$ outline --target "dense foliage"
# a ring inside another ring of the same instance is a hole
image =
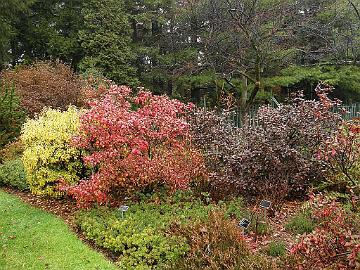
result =
[[[342,192],[352,188],[358,193],[360,192],[360,122],[358,120],[345,122],[342,126],[340,126],[336,134],[332,137],[325,141],[319,150],[317,156],[318,159],[322,160],[328,169],[328,173],[326,179],[326,185],[337,189]]]
[[[293,266],[296,269],[301,269],[309,267],[313,269],[323,269],[327,267],[342,269],[357,269],[360,265],[359,255],[360,253],[360,243],[358,235],[360,229],[358,217],[353,213],[348,212],[343,209],[339,203],[327,199],[320,196],[321,197],[315,197],[310,200],[310,206],[312,210],[312,217],[318,225],[313,232],[305,236],[295,245],[290,249],[293,256]]]
[[[77,75],[73,72],[71,68],[64,64],[55,62],[38,62],[30,66],[25,65],[21,66],[14,70],[8,70],[2,73],[1,76],[4,81],[15,84],[16,89],[16,93],[20,96],[22,108],[25,109],[30,116],[34,116],[36,113],[40,113],[44,107],[50,107],[65,110],[70,105],[77,105],[79,101],[81,86],[81,82]]]
[[[79,37],[81,42],[81,46],[84,50],[87,53],[80,63],[80,69],[85,72],[92,72],[97,70],[102,74],[120,84],[135,85],[137,82],[135,74],[136,69],[130,65],[135,59],[133,51],[129,44],[131,40],[131,29],[125,9],[123,0],[106,0],[102,1],[92,0],[84,1],[84,5],[82,11],[82,15],[84,19],[84,26],[79,33]]]
[[[261,256],[251,254],[250,249],[236,223],[228,219],[222,212],[216,211],[209,212],[209,218],[205,222],[199,223],[194,223],[184,226],[177,224],[173,225],[171,229],[174,234],[185,238],[190,247],[189,251],[184,259],[178,262],[174,268],[183,270],[188,269],[237,269],[241,270],[270,269],[276,269],[276,266],[268,260]]]
[[[84,179],[76,186],[62,187],[75,198],[80,205],[87,206],[92,202],[103,203],[119,197],[125,197],[129,192],[164,185],[172,191],[179,189],[186,189],[193,180],[206,177],[202,157],[199,152],[192,148],[189,133],[189,126],[182,116],[192,107],[176,100],[172,100],[165,96],[155,96],[148,92],[141,91],[135,97],[131,97],[131,90],[123,86],[119,87],[113,84],[105,95],[91,102],[91,108],[81,116],[80,133],[74,140],[74,146],[83,149],[89,154],[83,160],[92,167],[94,172],[89,179]]]
[[[81,213],[77,219],[77,223],[87,238],[95,241],[97,245],[101,246],[116,252],[119,256],[118,263],[121,269],[152,269],[171,264],[183,256],[188,249],[187,245],[181,236],[173,236],[165,234],[165,229],[168,228],[173,220],[179,219],[183,222],[189,222],[189,220],[197,220],[206,217],[210,207],[205,206],[198,202],[189,202],[184,204],[179,203],[169,204],[142,203],[131,205],[128,211],[124,213],[123,218],[120,211],[98,210],[95,209],[90,211]]]
[[[18,140],[8,144],[1,149],[0,152],[0,163],[4,163],[3,162],[12,160],[16,159],[21,158],[24,149],[20,139],[18,139]]]
[[[115,252],[117,259],[117,263],[121,269],[169,269],[174,269],[174,264],[183,259],[189,250],[194,248],[189,235],[183,236],[176,228],[189,225],[191,229],[194,223],[205,222],[209,217],[211,210],[222,211],[218,224],[226,225],[232,228],[231,236],[239,236],[239,231],[236,227],[227,217],[232,216],[240,216],[244,208],[240,199],[224,203],[220,205],[206,204],[191,196],[188,192],[178,191],[171,197],[154,194],[150,197],[141,194],[139,203],[128,202],[130,206],[128,210],[122,214],[120,210],[115,209],[101,208],[89,210],[82,210],[77,217],[77,224],[87,239],[94,240],[96,244]],[[218,239],[224,242],[230,240],[220,233],[217,229]],[[226,249],[219,249],[218,255],[226,255]],[[207,222],[204,226],[208,226],[213,221],[214,217],[210,215],[211,222]],[[241,238],[239,242],[246,250],[245,244]],[[205,241],[200,245],[207,245]]]
[[[291,218],[285,226],[286,230],[287,230],[295,234],[299,234],[310,233],[314,230],[316,224],[315,223],[311,216],[311,212],[307,210],[304,210],[299,213]]]
[[[242,107],[250,105],[257,95],[264,96],[261,89],[267,89],[267,78],[274,78],[273,90],[286,86],[280,72],[290,66],[295,66],[294,72],[285,74],[285,80],[297,81],[296,89],[300,85],[308,87],[319,79],[335,83],[339,97],[346,97],[346,101],[360,100],[355,86],[358,85],[357,68],[346,67],[359,64],[359,39],[360,35],[359,4],[353,0],[292,1],[282,0],[249,0],[245,1],[223,0],[180,1],[170,0],[122,1],[108,0],[104,1],[84,0],[3,0],[0,7],[4,12],[0,14],[1,28],[0,69],[26,62],[59,59],[78,71],[92,72],[94,68],[119,84],[141,84],[158,93],[166,93],[171,96],[199,101],[206,97],[208,102],[216,105],[222,92],[230,92],[234,94]],[[347,80],[347,72],[352,80]]]
[[[25,119],[25,114],[23,110],[20,106],[20,100],[18,96],[15,91],[14,87],[10,84],[2,83],[0,80],[0,142],[0,149],[8,143],[14,140],[20,133],[21,126]]]
[[[79,118],[79,111],[73,107],[69,107],[67,111],[62,112],[57,110],[51,109],[45,110],[35,119],[30,119],[25,123],[22,131],[21,140],[24,146],[24,151],[22,159],[24,164],[27,180],[32,193],[42,195],[58,196],[62,193],[57,189],[57,184],[60,178],[65,182],[74,184],[78,182],[81,175],[84,172],[82,162],[80,150],[70,146],[71,138],[78,133],[80,123]]]
[[[0,0],[0,184],[23,190],[29,188],[33,194],[57,197],[66,194],[62,201],[75,199],[79,208],[98,206],[77,216],[77,223],[84,236],[112,254],[121,269],[276,269],[275,262],[281,260],[285,269],[326,268],[343,269],[360,267],[359,221],[357,216],[360,208],[360,129],[358,120],[343,122],[338,97],[346,103],[360,102],[360,2],[353,0],[241,0]],[[281,208],[285,199],[306,198],[308,190],[325,191],[345,204],[313,197],[305,210],[285,220],[295,203],[285,209]],[[283,242],[276,237],[283,234],[282,226],[288,236],[301,238],[285,256],[292,239]],[[246,210],[236,201],[226,201],[243,195],[252,205]],[[243,234],[237,223],[239,218],[249,217],[250,224]],[[130,205],[128,212],[99,207],[103,205],[115,207],[126,203]],[[257,203],[265,198],[271,201],[272,208],[265,212]],[[180,195],[184,189],[196,195],[185,199]],[[258,252],[281,258],[268,260]],[[302,93],[287,101],[298,89]],[[19,133],[27,112],[29,118]],[[198,103],[203,109],[184,102]],[[154,196],[144,202],[143,197]]]
[[[340,99],[345,103],[351,103],[360,101],[359,91],[360,87],[360,69],[358,66],[350,65],[340,66],[342,65],[324,65],[326,66],[317,65],[315,66],[291,66],[281,70],[281,72],[275,76],[264,79],[264,87],[268,89],[280,98],[288,92],[295,90],[304,90],[305,95],[309,98],[312,98],[314,94],[313,90],[315,85],[320,81],[330,84],[334,87],[334,91],[332,95]]]
[[[208,167],[211,171],[210,176],[213,195],[219,197],[230,194],[236,195],[243,194],[258,196],[267,196],[278,200],[290,195],[297,195],[305,193],[310,184],[323,178],[323,166],[315,157],[318,149],[326,140],[334,134],[341,119],[339,114],[332,112],[333,107],[339,103],[327,97],[327,89],[319,85],[317,91],[320,101],[313,101],[305,100],[301,96],[293,99],[291,103],[277,108],[263,107],[258,112],[256,125],[245,125],[240,128],[232,127],[228,116],[204,110],[197,110],[190,121],[195,143],[197,147],[204,149]]]
[[[0,2],[0,10],[2,11],[0,14],[0,60],[2,64],[7,63],[11,58],[9,55],[9,50],[11,46],[12,41],[16,35],[16,24],[19,20],[20,15],[26,13],[32,0],[5,0]]]
[[[181,238],[172,236],[166,237],[166,235],[157,231],[158,228],[148,225],[158,221],[159,215],[153,216],[154,210],[149,213],[141,210],[135,212],[125,213],[126,219],[122,220],[120,213],[109,213],[93,210],[92,212],[83,214],[78,217],[77,222],[84,235],[89,239],[94,240],[97,245],[111,250],[119,254],[118,263],[121,269],[153,269],[173,262],[183,256],[187,250],[187,246]]]
[[[10,186],[16,188],[20,190],[24,190],[28,189],[28,186],[26,182],[26,177],[24,167],[22,162],[20,158],[15,160],[8,161],[4,162],[6,163],[0,164],[0,186],[4,185],[6,186]]]

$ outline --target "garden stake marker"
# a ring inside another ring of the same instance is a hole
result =
[[[121,210],[122,220],[124,217],[124,212],[128,211],[129,207],[130,206],[125,205],[121,205],[119,208],[120,212]]]
[[[269,209],[271,205],[271,202],[267,200],[262,200],[260,203],[260,207],[264,209],[265,224],[267,220],[266,221],[267,217],[267,209]]]
[[[247,219],[243,218],[239,223],[239,226],[242,227],[243,231],[243,237],[245,234],[245,229],[247,229],[249,227],[250,223],[251,222]]]

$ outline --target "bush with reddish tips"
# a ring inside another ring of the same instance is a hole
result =
[[[275,264],[261,255],[253,254],[243,236],[241,230],[235,222],[230,220],[220,211],[213,211],[209,213],[209,219],[205,221],[192,224],[182,225],[174,223],[169,230],[172,235],[184,237],[190,249],[185,258],[179,261],[172,269],[202,269],[206,270],[219,269],[269,269],[277,269]]]
[[[326,176],[326,184],[341,191],[345,191],[352,187],[359,194],[360,178],[360,121],[353,121],[344,122],[342,126],[340,126],[336,134],[324,142],[319,149],[316,157],[323,162],[329,172]]]
[[[292,269],[304,269],[308,268],[315,269],[334,269],[332,267],[339,269],[358,269],[360,263],[357,259],[360,251],[360,240],[357,235],[360,231],[358,217],[351,213],[346,212],[337,202],[327,200],[321,197],[316,197],[310,201],[310,207],[314,210],[311,217],[316,221],[317,225],[316,229],[311,233],[303,237],[300,242],[291,248],[291,265]]]
[[[191,109],[192,105],[188,105],[176,100],[172,100],[165,96],[156,96],[148,92],[141,91],[135,97],[131,96],[131,88],[113,85],[108,89],[108,93],[90,102],[90,110],[81,117],[80,135],[74,139],[74,143],[77,147],[85,150],[88,154],[84,159],[85,163],[92,167],[94,171],[90,179],[83,179],[79,185],[71,187],[61,187],[67,190],[68,194],[74,197],[81,206],[88,206],[94,202],[102,204],[121,197],[132,192],[163,185],[172,190],[187,188],[192,181],[206,176],[201,154],[192,148],[188,125],[183,116]]]

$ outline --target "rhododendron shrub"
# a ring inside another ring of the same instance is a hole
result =
[[[171,190],[187,188],[192,180],[205,176],[203,161],[199,152],[192,148],[189,133],[189,126],[183,117],[191,108],[191,104],[187,105],[177,100],[172,100],[165,96],[156,96],[142,90],[135,97],[131,96],[131,89],[124,86],[117,86],[113,85],[103,97],[90,101],[90,110],[81,117],[80,135],[74,139],[74,144],[78,147],[86,150],[89,154],[84,159],[85,163],[92,167],[94,172],[89,179],[83,179],[78,186],[62,187],[67,190],[68,194],[74,197],[81,206],[87,206],[93,202],[104,203],[125,195],[133,191],[163,184]]]
[[[62,112],[58,110],[50,109],[44,111],[35,119],[29,119],[24,125],[22,131],[21,139],[24,149],[22,160],[24,164],[26,174],[26,178],[32,193],[41,195],[59,196],[63,194],[56,188],[60,178],[67,183],[77,183],[83,170],[81,154],[81,150],[70,145],[72,137],[77,134],[80,122],[79,119],[80,112],[74,107],[69,107],[67,111]]]
[[[257,196],[266,196],[275,200],[282,199],[286,196],[300,196],[306,193],[307,188],[313,183],[323,178],[324,164],[315,158],[318,148],[324,141],[335,133],[341,120],[341,115],[331,110],[338,105],[338,101],[333,101],[327,97],[328,88],[320,85],[317,89],[319,100],[306,100],[301,96],[294,97],[288,104],[281,105],[278,109],[267,106],[261,107],[257,114],[258,126],[246,125],[240,128],[234,127],[229,121],[229,116],[203,110],[196,110],[190,119],[194,144],[204,150],[207,166],[210,171],[211,190],[213,195],[220,198],[227,195],[243,195],[253,198]]]
[[[292,259],[292,269],[359,269],[360,265],[359,257],[360,251],[360,240],[358,236],[360,232],[359,219],[356,215],[350,212],[346,212],[339,203],[327,199],[320,196],[311,198],[309,206],[313,209],[312,218],[316,221],[317,225],[316,229],[310,234],[303,236],[299,243],[295,244],[291,249]]]
[[[360,178],[360,121],[358,120],[344,122],[339,128],[336,134],[325,141],[321,146],[318,152],[317,158],[323,161],[323,163],[327,168],[329,173],[326,176],[326,182],[329,186],[340,188],[340,191],[344,191],[344,189],[353,188],[359,192]]]

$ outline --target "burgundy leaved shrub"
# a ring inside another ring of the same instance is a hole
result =
[[[265,106],[258,111],[258,126],[246,125],[240,128],[232,126],[227,115],[221,115],[212,111],[198,110],[194,112],[190,120],[192,129],[194,144],[203,150],[206,157],[206,163],[210,173],[211,192],[214,196],[219,198],[230,195],[266,196],[277,200],[288,196],[304,194],[311,183],[322,180],[324,173],[324,164],[315,157],[319,146],[336,132],[338,126],[341,121],[341,115],[331,110],[340,103],[328,98],[327,94],[329,90],[329,86],[319,85],[316,90],[319,100],[306,100],[301,96],[294,97],[290,103],[276,108]]]

